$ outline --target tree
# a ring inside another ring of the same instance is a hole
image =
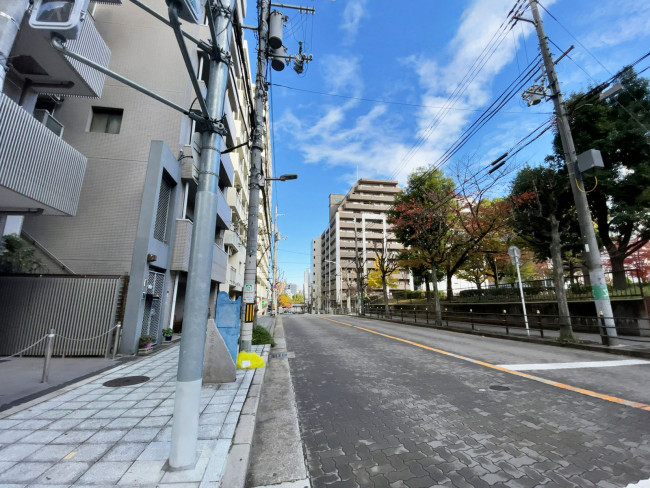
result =
[[[433,297],[428,296],[428,305],[435,311],[436,325],[442,326],[440,302],[438,291],[439,269],[446,258],[448,243],[453,225],[453,214],[450,208],[455,205],[453,180],[447,177],[438,169],[419,168],[413,173],[409,175],[406,187],[396,195],[395,203],[388,215],[397,240],[410,251],[411,267],[425,265],[431,272],[433,287]]]
[[[528,167],[519,171],[512,183],[510,198],[512,202],[512,225],[518,234],[530,246],[539,262],[551,258],[553,263],[553,277],[555,293],[557,298],[560,330],[560,339],[573,340],[573,335],[564,281],[562,243],[573,243],[579,247],[579,230],[572,207],[572,200],[566,177],[561,176],[553,167],[542,167],[532,168]]]
[[[280,295],[278,299],[278,303],[280,307],[290,307],[291,305],[291,300],[288,295],[284,293]]]
[[[291,300],[292,303],[297,304],[302,304],[305,302],[304,297],[302,294],[294,294]]]
[[[374,241],[373,246],[373,250],[375,254],[374,269],[369,273],[368,280],[369,287],[381,287],[383,292],[385,311],[385,316],[390,317],[388,298],[388,288],[397,286],[397,280],[393,275],[399,268],[399,256],[397,252],[389,249],[388,240],[384,239],[381,241]]]
[[[11,234],[3,237],[0,249],[0,274],[23,274],[36,273],[43,270],[44,268],[40,260],[35,256],[36,248],[28,244],[16,234]]]
[[[602,155],[604,167],[595,170],[592,176],[584,177],[589,187],[580,189],[588,192],[588,201],[597,228],[598,236],[608,253],[612,265],[614,288],[623,289],[627,286],[624,269],[625,259],[644,246],[650,239],[650,147],[645,135],[650,125],[650,90],[648,80],[638,77],[631,67],[621,72],[617,79],[626,88],[605,101],[579,93],[569,98],[568,105],[572,134],[578,154],[590,149],[598,149]],[[560,139],[556,135],[554,143],[555,158],[563,161],[564,157]]]

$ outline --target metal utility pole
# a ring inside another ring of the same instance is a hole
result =
[[[600,257],[599,249],[589,208],[586,193],[582,190],[583,186],[581,172],[577,170],[577,156],[568,121],[566,107],[562,97],[554,63],[550,52],[536,0],[529,0],[534,23],[538,37],[551,92],[551,97],[554,102],[557,126],[564,152],[571,187],[575,203],[586,256],[585,262],[589,272],[593,296],[597,311],[604,316],[605,324],[605,331],[601,335],[603,344],[611,346],[618,344],[617,334],[607,287]]]
[[[357,300],[358,302],[357,307],[359,315],[363,315],[363,284],[364,278],[362,274],[363,270],[363,266],[361,262],[359,251],[358,243],[358,239],[356,221],[356,217],[354,221],[355,247],[355,261],[357,284]]]
[[[174,407],[169,464],[172,469],[185,469],[193,467],[197,458],[197,447],[204,352],[210,293],[211,267],[215,238],[219,171],[221,155],[219,149],[224,133],[217,122],[223,115],[230,60],[229,53],[235,0],[230,0],[227,7],[215,8],[216,18],[211,28],[217,35],[212,37],[215,44],[211,53],[209,80],[206,103],[211,123],[205,124],[201,137],[201,155],[198,186],[195,203],[195,217],[192,233],[182,340],[180,346],[179,360]]]

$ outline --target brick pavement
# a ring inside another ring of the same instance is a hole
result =
[[[217,385],[207,385],[202,388],[199,439],[199,458],[195,469],[175,472],[165,470],[171,436],[171,423],[179,347],[171,346],[168,350],[136,362],[113,369],[82,383],[64,389],[56,396],[7,411],[0,415],[0,488],[110,486],[137,486],[218,487],[242,408],[255,370],[238,370],[236,382]],[[144,375],[152,378],[144,384],[114,388],[102,386],[108,380],[131,375]],[[253,346],[260,355],[264,346]]]
[[[313,487],[488,487],[620,487],[650,477],[650,412],[611,403],[547,386],[436,354],[312,317],[285,318],[288,349],[297,353],[291,365],[302,434]],[[509,391],[495,391],[489,387],[507,386]]]

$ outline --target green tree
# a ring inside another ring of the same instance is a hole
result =
[[[301,294],[294,294],[291,300],[292,303],[297,304],[303,304],[305,300],[304,301],[304,296]]]
[[[589,205],[597,228],[598,237],[608,253],[614,275],[614,285],[618,290],[627,287],[623,265],[626,258],[645,245],[650,239],[650,147],[646,136],[650,122],[650,90],[648,80],[637,76],[631,68],[626,68],[617,78],[626,88],[605,101],[579,93],[569,98],[568,105],[572,133],[578,155],[589,149],[597,149],[602,153],[604,168],[595,169],[593,176],[585,176],[587,188]],[[563,161],[564,156],[559,136],[555,136],[554,145],[555,158]]]
[[[434,310],[437,326],[442,324],[440,301],[438,290],[439,270],[447,257],[449,242],[455,235],[452,231],[454,220],[453,208],[456,204],[453,179],[447,177],[438,169],[419,168],[408,177],[407,185],[396,196],[394,205],[389,212],[389,219],[397,240],[411,251],[411,269],[422,264],[432,273],[433,293],[428,293],[428,306]]]
[[[528,167],[519,171],[511,185],[512,215],[511,223],[520,238],[524,240],[535,254],[538,261],[552,258],[554,288],[557,299],[561,339],[572,340],[573,336],[564,280],[562,243],[565,243],[565,250],[580,250],[579,230],[573,209],[573,201],[566,176],[561,174],[553,167]]]
[[[43,270],[44,268],[40,260],[35,256],[36,248],[28,244],[16,234],[10,234],[2,238],[2,246],[0,246],[0,274],[22,274],[37,273]]]

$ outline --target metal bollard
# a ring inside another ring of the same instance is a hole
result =
[[[538,309],[537,311],[536,309],[538,327],[540,331],[540,337],[543,338],[544,338],[544,333],[541,319],[540,310]]]
[[[404,321],[403,316],[403,310],[404,309],[400,308],[400,318],[402,323]]]
[[[426,318],[426,323],[428,327],[429,324],[429,319],[428,308],[426,308],[425,310],[426,316],[425,314]]]
[[[473,310],[471,309],[469,310],[470,314],[471,328],[473,332],[475,330],[473,318]]]
[[[51,328],[49,333],[47,337],[47,341],[46,350],[42,375],[41,383],[47,382],[49,374],[49,368],[52,355],[53,351],[53,343],[55,335],[55,329]]]
[[[507,319],[507,310],[504,309],[503,311],[504,317],[504,324],[506,332],[506,335],[509,335],[509,331]]]
[[[121,329],[122,325],[119,321],[116,326],[115,337],[114,341],[112,359],[114,360],[116,356],[120,340],[121,333]]]
[[[415,307],[414,310],[414,321],[417,325],[417,313]]]
[[[449,309],[445,308],[445,312],[446,326],[449,327],[449,318],[447,312],[447,310]]]

